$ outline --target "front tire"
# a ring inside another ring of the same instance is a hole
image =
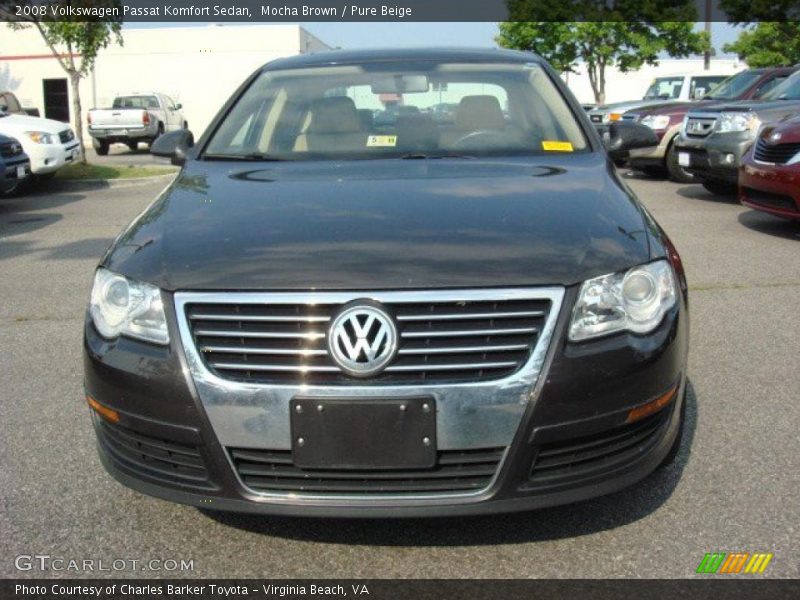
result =
[[[674,144],[670,144],[666,157],[666,166],[670,179],[675,182],[682,183],[697,183],[697,178],[678,163],[678,152]]]
[[[737,186],[734,184],[717,180],[708,180],[702,182],[703,187],[708,191],[716,195],[730,196],[735,194],[737,190]]]

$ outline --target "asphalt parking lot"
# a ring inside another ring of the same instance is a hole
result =
[[[798,352],[800,336],[800,225],[778,220],[709,194],[700,187],[634,177],[625,178],[669,233],[684,258],[690,283],[692,332],[687,433],[676,464],[619,493],[574,505],[514,515],[460,519],[397,521],[314,520],[211,514],[140,495],[112,481],[97,461],[89,416],[82,394],[81,329],[93,268],[111,239],[166,185],[164,181],[85,191],[70,189],[0,202],[0,467],[0,576],[78,576],[73,572],[16,571],[15,556],[41,554],[68,559],[193,559],[194,571],[162,573],[118,572],[98,575],[228,577],[690,577],[707,551],[774,552],[766,576],[800,577],[800,484],[798,424],[800,420]]]

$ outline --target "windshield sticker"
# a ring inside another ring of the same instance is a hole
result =
[[[547,151],[573,152],[573,146],[571,142],[563,141],[542,141],[542,148]]]
[[[366,147],[395,147],[397,140],[397,135],[370,135],[367,139]]]

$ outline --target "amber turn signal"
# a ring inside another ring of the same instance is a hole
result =
[[[665,393],[657,398],[641,406],[635,408],[629,411],[626,422],[631,423],[642,419],[655,413],[665,407],[672,401],[676,394],[679,387],[676,385]]]
[[[103,418],[109,422],[116,423],[119,421],[119,412],[102,405],[93,398],[87,395],[86,398],[87,402],[91,409],[92,409]]]

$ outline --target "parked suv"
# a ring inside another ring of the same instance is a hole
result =
[[[642,99],[602,105],[589,111],[591,121],[602,130],[602,126],[606,125],[610,122],[622,120],[625,112],[663,103],[667,101],[674,102],[688,101],[701,98],[707,94],[725,79],[727,75],[702,73],[693,75],[674,75],[655,78],[645,93]]]
[[[498,50],[331,51],[275,60],[254,73],[225,105],[196,144],[190,131],[169,132],[156,141],[151,152],[184,165],[176,180],[117,238],[97,268],[85,325],[85,386],[103,463],[120,482],[146,493],[211,509],[323,516],[425,516],[519,510],[580,500],[626,487],[676,456],[683,418],[688,332],[686,282],[677,252],[661,229],[616,174],[610,157],[657,141],[651,130],[638,124],[613,124],[606,150],[582,109],[552,68],[534,54]],[[370,123],[361,111],[378,109],[387,98],[413,108],[390,123]],[[457,104],[453,121],[440,123],[424,110],[443,101]]]
[[[31,175],[30,162],[21,145],[15,138],[0,135],[0,196],[8,195],[12,195],[22,188]]]
[[[66,124],[59,121],[15,114],[11,115],[0,111],[0,134],[14,137],[19,141],[30,160],[32,173],[36,176],[43,177],[52,176],[61,168],[74,162],[81,156],[79,144],[72,129]]]
[[[188,124],[182,112],[182,105],[173,101],[169,96],[155,92],[146,92],[115,97],[111,109],[92,109],[87,114],[88,132],[92,138],[94,150],[100,155],[107,155],[111,144],[116,143],[125,144],[134,152],[140,142],[151,144],[159,136],[166,132],[181,129],[188,129]]]
[[[706,107],[699,107],[688,112],[683,124],[680,136],[676,142],[679,164],[695,176],[711,193],[724,194],[735,194],[742,157],[753,143],[762,124],[777,122],[800,112],[800,71],[797,71],[758,100],[754,100],[716,104]]]
[[[688,183],[696,182],[694,176],[678,163],[678,154],[674,142],[680,132],[683,121],[689,110],[710,106],[714,103],[741,100],[757,100],[782,82],[795,71],[798,67],[782,67],[778,68],[749,69],[738,73],[725,80],[697,102],[676,103],[672,102],[659,104],[629,111],[623,114],[622,119],[639,122],[653,129],[660,141],[657,147],[631,151],[628,163],[631,168],[655,175],[660,175],[666,172],[673,181]]]

